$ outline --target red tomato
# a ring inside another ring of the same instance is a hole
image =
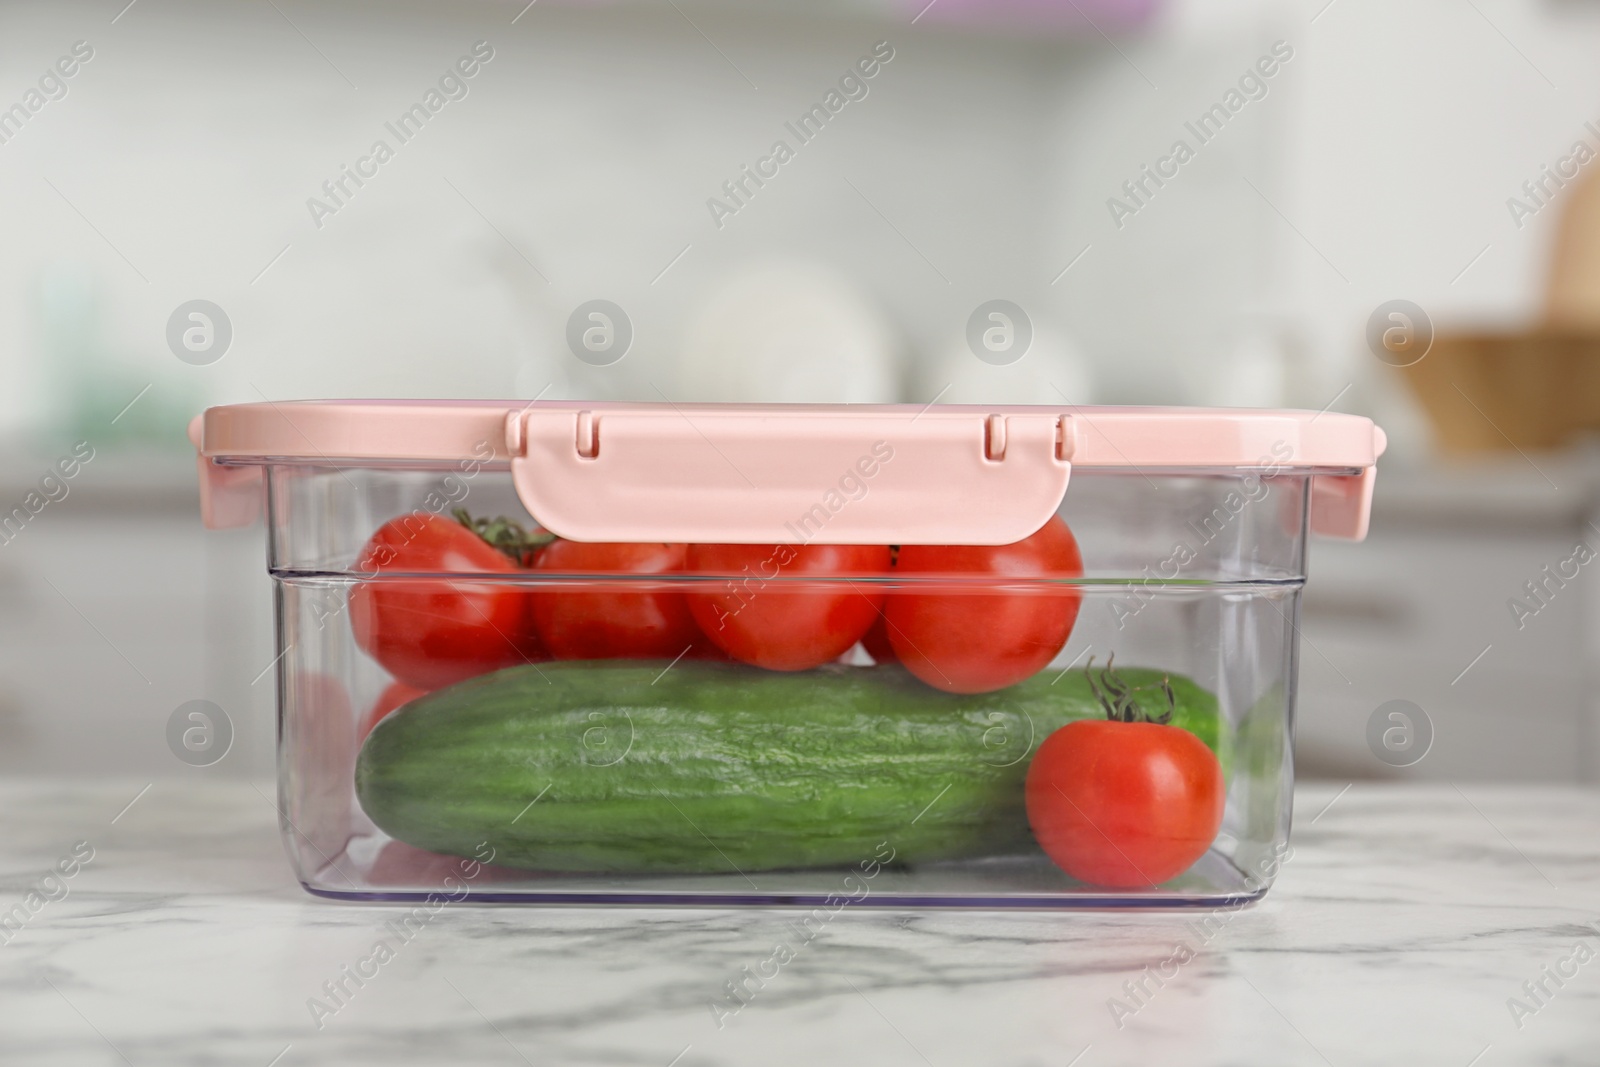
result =
[[[957,591],[919,593],[897,592],[888,598],[885,614],[889,640],[898,658],[917,677],[936,688],[957,693],[977,693],[1000,689],[1020,682],[1044,668],[1066,643],[1078,614],[1082,594],[1071,588],[1045,588],[986,594]],[[1067,524],[1054,516],[1040,530],[1024,540],[1006,546],[901,546],[895,572],[990,577],[1000,580],[1082,576],[1083,568],[1078,546]]]
[[[684,659],[724,663],[733,662],[732,657],[701,632],[696,638]]]
[[[1036,840],[1051,859],[1070,876],[1092,885],[1110,888],[1148,888],[1169,880],[1192,866],[1214,842],[1222,822],[1225,799],[1224,775],[1215,754],[1195,735],[1179,727],[1147,722],[1087,720],[1067,724],[1045,740],[1030,764],[1025,789],[1027,814]]]
[[[388,685],[368,712],[359,727],[358,740],[363,741],[375,726],[385,717],[405,704],[427,694],[425,691],[397,681]]]
[[[885,617],[881,613],[861,640],[865,649],[876,664],[894,663],[898,659],[888,635]]]
[[[667,589],[631,592],[626,585],[597,582],[569,590],[542,589],[531,607],[534,625],[544,645],[555,656],[562,659],[649,658],[675,658],[703,637],[691,614],[683,593]],[[682,572],[686,546],[679,544],[614,544],[558,540],[544,548],[533,563],[536,570],[579,573],[657,575]]]
[[[888,546],[808,545],[690,545],[686,562],[689,571],[742,577],[727,582],[725,591],[689,593],[688,598],[694,619],[713,642],[738,661],[773,670],[804,670],[836,659],[859,641],[880,613],[884,594],[868,584],[842,582],[821,587],[785,588],[783,579],[886,572],[891,564]]]
[[[473,582],[457,578],[380,579],[358,583],[350,600],[352,627],[357,643],[399,681],[429,691],[515,664],[547,658],[532,631],[528,608],[531,592],[503,582]],[[368,541],[355,567],[362,573],[522,574],[515,563],[459,522],[428,513],[413,513],[388,522]]]

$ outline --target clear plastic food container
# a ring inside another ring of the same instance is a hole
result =
[[[212,408],[194,422],[205,521],[214,528],[266,521],[277,614],[278,756],[283,842],[303,885],[332,898],[704,905],[1074,907],[1240,905],[1264,894],[1289,844],[1298,604],[1310,532],[1361,539],[1384,435],[1368,419],[1334,413],[1133,408],[840,407],[372,401],[257,404]]]

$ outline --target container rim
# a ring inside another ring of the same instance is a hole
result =
[[[192,422],[188,433],[199,454],[202,514],[214,529],[250,524],[257,515],[263,469],[287,463],[332,466],[455,463],[465,472],[506,463],[527,511],[557,535],[583,541],[783,542],[999,545],[1013,543],[1038,530],[1060,507],[1072,471],[1232,472],[1243,477],[1311,476],[1313,531],[1360,541],[1367,531],[1375,466],[1388,441],[1366,417],[1326,411],[1153,407],[912,405],[689,404],[563,401],[427,400],[307,400],[212,407]]]
[[[692,423],[695,417],[760,416],[771,435],[804,441],[808,421],[842,418],[860,422],[862,434],[902,432],[921,421],[961,420],[1045,416],[1067,420],[1071,439],[1063,443],[1074,468],[1205,469],[1271,468],[1304,472],[1372,467],[1387,447],[1386,434],[1367,417],[1328,411],[1139,406],[1012,405],[936,405],[690,404],[631,402],[396,399],[315,399],[216,406],[195,417],[188,430],[191,441],[203,457],[235,463],[297,461],[508,461],[522,451],[507,437],[508,418],[530,412],[568,412],[616,419],[667,414]]]

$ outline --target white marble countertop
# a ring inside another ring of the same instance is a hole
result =
[[[0,784],[0,915],[22,903],[26,920],[0,932],[0,1063],[195,1065],[593,1064],[698,1067],[715,1064],[1028,1065],[1398,1065],[1596,1064],[1600,1048],[1600,793],[1561,789],[1369,785],[1303,788],[1297,799],[1296,851],[1264,903],[1235,913],[1034,913],[888,912],[846,909],[720,1028],[710,1006],[743,968],[767,959],[794,912],[448,906],[317,1028],[307,1001],[369,950],[397,908],[320,902],[299,889],[279,848],[273,807],[254,785],[196,782]],[[1125,989],[1146,970],[1169,976],[1135,999]],[[69,879],[41,881],[76,849],[81,862]],[[40,885],[56,898],[27,915],[28,893]],[[1529,998],[1524,982],[1543,982],[1550,995]],[[1194,958],[1164,967],[1182,943]]]

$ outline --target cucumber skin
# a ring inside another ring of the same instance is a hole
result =
[[[930,689],[899,667],[828,667],[793,674],[711,663],[629,664],[566,661],[502,670],[419,698],[383,720],[370,734],[356,764],[356,791],[367,816],[391,837],[429,851],[471,858],[485,841],[495,849],[495,864],[541,870],[628,873],[726,873],[857,864],[887,840],[899,862],[916,863],[1035,851],[1023,803],[1028,760],[1047,735],[1071,721],[1104,716],[1082,670],[1044,674],[1002,691],[956,696]],[[1185,677],[1169,676],[1178,703],[1172,724],[1192,731],[1229,766],[1228,736],[1214,696]],[[1130,687],[1159,683],[1160,671],[1129,667],[1118,672]]]

